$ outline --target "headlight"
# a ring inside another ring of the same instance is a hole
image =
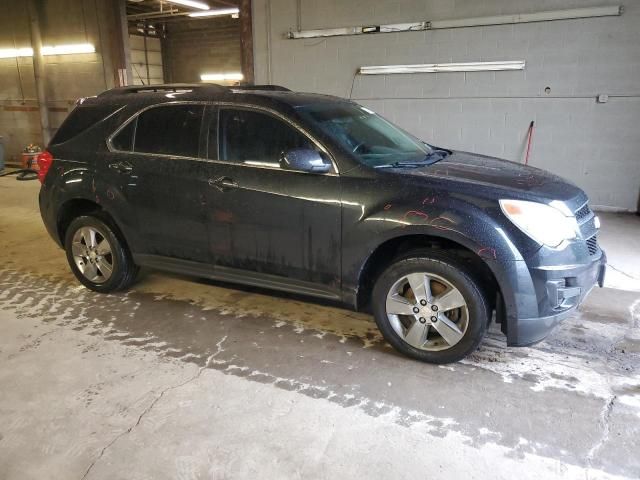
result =
[[[545,204],[526,201],[501,199],[499,202],[503,213],[522,231],[531,238],[537,242],[552,247],[557,247],[565,240],[569,240],[576,237],[578,225],[574,216],[566,216],[563,212],[556,208]]]

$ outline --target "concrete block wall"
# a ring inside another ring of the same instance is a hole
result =
[[[75,55],[45,56],[45,72],[51,125],[54,132],[72,108],[77,98],[97,94],[108,87],[101,56],[100,31],[101,25],[93,0],[54,0],[42,2],[40,20],[44,45],[55,45],[75,43],[92,43],[96,48],[96,53]],[[30,57],[0,59],[0,134],[3,138],[6,160],[18,160],[22,149],[29,144],[42,144],[32,62]],[[0,49],[31,46],[26,2],[11,0],[0,0]]]
[[[286,39],[285,34],[301,20],[301,29],[325,28],[524,13],[549,10],[621,4],[610,0],[549,0],[534,2],[523,0],[408,0],[383,1],[301,0],[299,16],[296,0],[253,0],[253,9],[256,82],[278,83],[294,89],[351,97],[433,144],[523,161],[527,130],[531,119],[536,122],[530,163],[570,179],[588,192],[593,205],[623,210],[637,211],[640,191],[640,0],[626,0],[623,16],[508,25],[298,40]],[[526,60],[525,71],[365,76],[353,76],[359,66],[367,65],[479,61]],[[608,103],[596,103],[597,94],[609,94]]]
[[[240,37],[239,20],[227,16],[208,19],[201,19],[171,23],[167,25],[167,37],[163,43],[166,78],[167,82],[184,83],[195,83],[200,82],[200,75],[204,73],[241,72],[240,53]]]

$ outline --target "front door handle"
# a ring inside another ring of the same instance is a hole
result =
[[[125,173],[130,173],[133,169],[133,164],[132,166],[129,162],[123,161],[113,163],[109,164],[109,168],[116,171],[116,172],[124,174]]]
[[[216,179],[209,179],[208,182],[209,185],[216,188],[221,191],[224,191],[236,188],[238,187],[238,184],[232,179],[228,177],[220,177]]]

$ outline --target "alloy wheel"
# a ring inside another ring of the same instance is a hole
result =
[[[106,282],[111,276],[113,272],[113,257],[112,248],[107,239],[100,231],[92,227],[86,226],[77,230],[74,235],[72,241],[72,253],[75,264],[84,277],[92,282],[100,284]]]
[[[469,309],[462,293],[450,282],[441,276],[424,272],[417,272],[402,277],[393,284],[387,295],[386,302],[386,311],[387,317],[396,334],[407,343],[415,348],[428,351],[441,351],[453,347],[463,338],[469,324]]]

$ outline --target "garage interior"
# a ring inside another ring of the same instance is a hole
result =
[[[79,285],[69,270],[65,257],[45,231],[38,208],[39,182],[0,176],[0,479],[85,478],[511,478],[516,470],[521,478],[640,478],[640,381],[640,1],[580,0],[517,1],[377,0],[212,0],[186,1],[150,0],[0,0],[0,170],[5,173],[30,166],[80,99],[118,86],[201,83],[273,85],[352,99],[431,144],[502,158],[551,171],[583,188],[602,223],[598,241],[609,257],[604,289],[595,288],[581,308],[538,345],[510,348],[494,324],[478,351],[460,363],[438,366],[416,362],[398,355],[384,342],[371,316],[309,298],[146,270],[130,292],[99,296]]]

